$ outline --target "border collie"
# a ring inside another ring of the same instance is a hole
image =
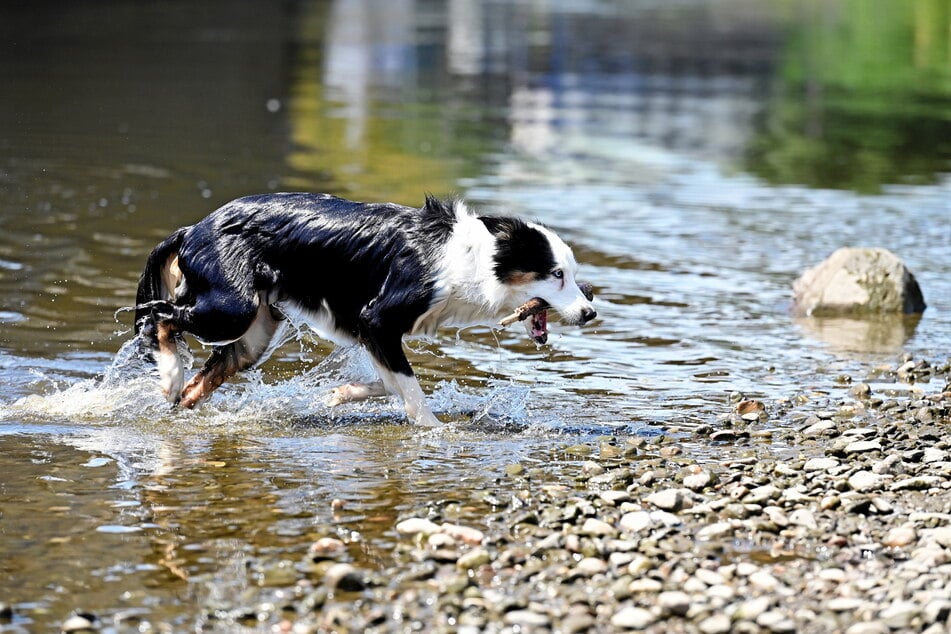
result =
[[[320,336],[339,344],[359,343],[367,349],[381,380],[367,384],[346,384],[331,391],[329,405],[392,394],[402,398],[408,419],[422,425],[438,425],[401,346],[404,335],[433,335],[442,325],[490,324],[531,298],[543,298],[568,324],[583,325],[597,316],[575,279],[577,264],[570,248],[547,227],[515,218],[474,215],[459,200],[441,201],[428,195],[421,209],[391,204],[359,203],[324,194],[282,193],[251,196],[231,201],[194,225],[179,229],[151,252],[139,282],[135,310],[135,331],[149,347],[159,370],[161,388],[169,401],[191,409],[231,376],[262,361],[271,350],[281,322],[289,311],[302,315]],[[214,347],[202,369],[186,384],[177,342],[185,332]],[[539,344],[547,341],[547,317],[544,311],[525,321],[530,336]]]

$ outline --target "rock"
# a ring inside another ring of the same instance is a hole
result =
[[[913,526],[900,526],[891,529],[882,541],[884,545],[894,548],[904,547],[912,544],[917,541],[917,532]]]
[[[652,523],[649,511],[635,511],[624,514],[621,518],[618,524],[622,531],[633,533],[637,533],[645,530],[651,527]]]
[[[310,550],[316,557],[327,557],[342,553],[346,550],[345,544],[341,540],[330,537],[324,537],[319,539],[311,545]]]
[[[611,619],[611,625],[618,628],[637,630],[643,629],[654,623],[657,619],[653,613],[648,610],[637,607],[629,606],[621,609],[614,614]]]
[[[541,628],[549,626],[550,620],[548,616],[539,612],[525,609],[526,610],[512,610],[504,614],[503,620],[506,624],[518,626],[522,628]]]
[[[730,617],[725,614],[719,613],[711,616],[705,619],[698,624],[698,628],[702,634],[728,634],[732,628],[732,623]]]
[[[862,470],[851,475],[848,479],[848,484],[854,491],[865,492],[880,488],[886,477],[881,475],[875,474],[869,471]]]
[[[61,626],[61,632],[66,633],[92,631],[98,629],[96,622],[97,620],[95,616],[88,614],[74,614],[65,620]]]
[[[347,592],[358,592],[364,589],[366,585],[362,576],[354,566],[346,563],[337,563],[332,566],[325,572],[323,582],[330,590],[339,590]]]
[[[771,610],[763,613],[756,618],[756,624],[772,632],[781,633],[796,632],[796,625],[794,621],[781,612],[775,610]]]
[[[439,531],[453,538],[464,542],[470,545],[481,545],[485,537],[483,532],[474,528],[448,523],[444,523],[439,527]]]
[[[581,529],[581,533],[585,535],[596,536],[612,536],[617,534],[617,530],[610,524],[598,519],[589,517],[585,521]]]
[[[912,314],[923,312],[926,306],[921,290],[913,275],[899,258],[886,249],[845,247],[837,250],[820,264],[805,271],[793,284],[795,312],[805,316],[819,316],[865,315],[885,313],[897,313]]]
[[[396,528],[397,532],[406,535],[413,535],[421,533],[425,535],[440,532],[440,526],[429,520],[424,518],[410,518],[397,523]]]
[[[906,629],[910,627],[913,619],[919,615],[920,611],[918,604],[908,601],[896,601],[884,607],[881,611],[878,616],[881,621],[890,628],[896,630]]]
[[[813,512],[805,508],[801,508],[795,510],[789,514],[789,522],[794,525],[804,527],[811,530],[817,529],[818,525]]]
[[[470,570],[479,567],[490,562],[490,557],[489,552],[482,548],[476,548],[459,557],[456,563],[457,567],[462,570]]]
[[[679,616],[685,616],[689,609],[691,604],[691,599],[685,592],[679,591],[666,591],[660,593],[657,598],[657,603],[663,612]]]
[[[883,448],[878,440],[870,440],[864,441],[855,441],[847,444],[844,449],[844,453],[848,455],[873,451],[879,451]]]
[[[861,622],[851,625],[845,632],[845,634],[889,634],[890,628],[886,625],[878,621],[870,621],[868,622]]]
[[[601,559],[594,557],[585,557],[578,562],[575,567],[575,571],[581,575],[587,577],[589,577],[606,572],[608,568],[607,564]]]
[[[647,496],[646,501],[651,504],[663,510],[676,512],[683,509],[689,501],[681,489],[665,489]]]
[[[839,460],[831,458],[816,457],[818,458],[812,458],[806,461],[803,466],[803,470],[807,472],[820,471],[827,471],[839,465]]]
[[[733,533],[734,529],[732,522],[718,522],[704,527],[699,530],[696,535],[699,540],[713,540]]]
[[[734,615],[735,619],[755,621],[758,617],[769,609],[771,602],[770,597],[762,596],[756,598],[747,600],[738,606]]]
[[[686,476],[683,480],[683,485],[687,488],[694,491],[700,491],[711,484],[713,481],[713,475],[708,471],[702,470],[700,472]]]

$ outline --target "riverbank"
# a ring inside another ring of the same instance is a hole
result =
[[[642,630],[660,632],[844,632],[858,634],[898,631],[946,632],[951,612],[951,458],[947,429],[951,407],[948,365],[906,358],[899,365],[871,369],[866,377],[835,377],[833,386],[774,402],[733,397],[730,410],[689,433],[671,428],[661,437],[603,438],[553,451],[550,461],[574,461],[575,473],[553,482],[544,461],[509,465],[493,490],[471,492],[407,509],[391,528],[399,541],[387,564],[376,570],[352,563],[360,539],[329,532],[296,561],[248,566],[261,589],[254,606],[209,604],[206,626],[301,632],[336,631],[568,632]],[[710,446],[709,459],[698,460],[685,454],[681,445],[699,438]],[[456,521],[483,506],[486,514],[481,528]],[[836,402],[828,393],[848,394]]]

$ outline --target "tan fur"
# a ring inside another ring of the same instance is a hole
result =
[[[174,253],[169,256],[165,265],[161,270],[161,276],[167,297],[165,298],[170,300],[175,299],[175,291],[183,280],[183,275],[179,265],[178,255]]]
[[[510,284],[527,284],[537,280],[537,274],[533,272],[516,271],[510,274],[505,280]]]

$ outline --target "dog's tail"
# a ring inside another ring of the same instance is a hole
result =
[[[178,250],[182,241],[184,230],[180,229],[154,248],[148,257],[146,264],[139,280],[136,298],[134,331],[137,335],[143,327],[150,324],[153,311],[157,304],[172,300],[174,289],[181,280],[181,273],[177,262]]]

